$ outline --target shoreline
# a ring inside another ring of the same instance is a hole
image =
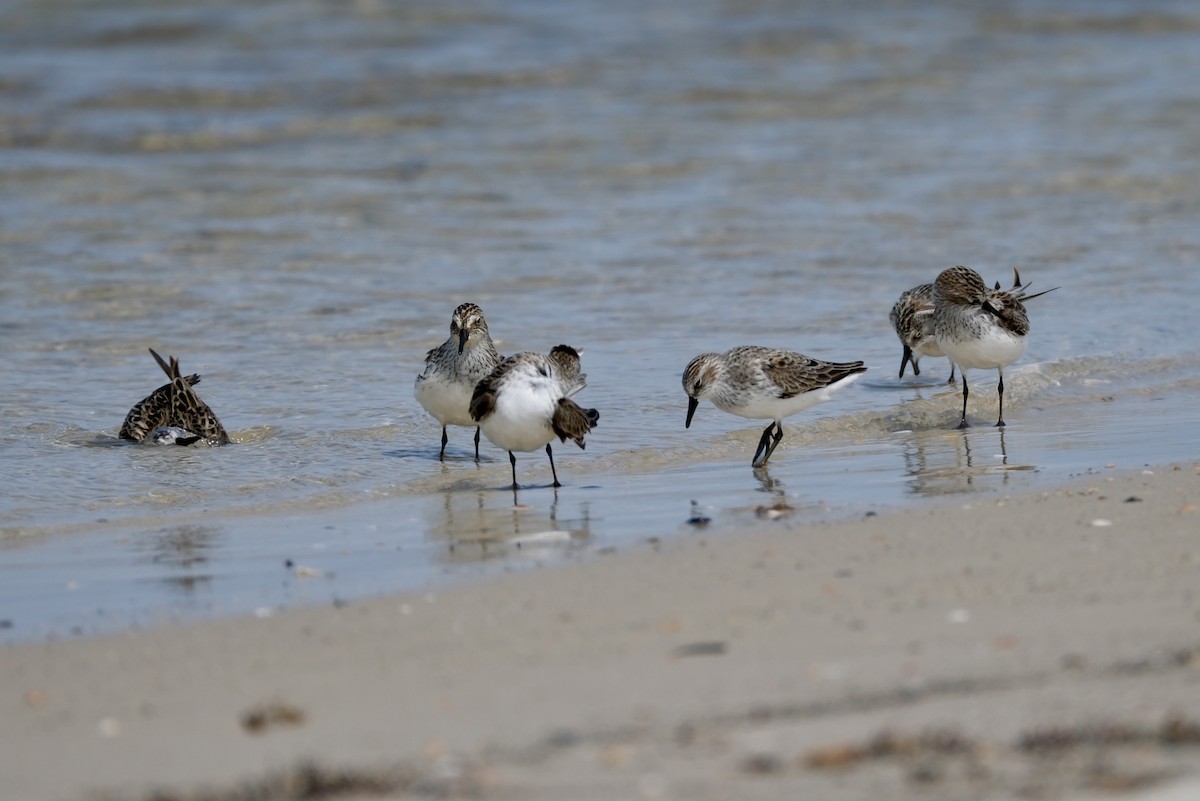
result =
[[[12,797],[36,799],[114,798],[234,799],[252,785],[271,798],[295,798],[304,782],[317,798],[405,797],[419,793],[490,798],[841,798],[958,796],[1075,798],[1102,791],[1169,793],[1174,781],[1196,779],[1200,753],[1200,465],[1189,463],[1131,472],[1096,472],[1053,489],[956,499],[837,522],[786,521],[708,536],[701,530],[573,563],[516,572],[424,593],[282,612],[272,617],[211,620],[86,639],[0,646],[0,668],[9,689],[0,703],[1,774]]]

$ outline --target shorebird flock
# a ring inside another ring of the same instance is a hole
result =
[[[586,436],[599,424],[599,411],[580,406],[573,397],[587,386],[578,349],[559,344],[547,354],[526,351],[502,358],[494,345],[481,307],[465,302],[452,312],[449,338],[426,354],[424,369],[413,385],[416,400],[441,426],[439,459],[445,458],[449,426],[474,428],[475,461],[479,460],[480,435],[509,454],[513,491],[518,489],[515,454],[546,449],[555,488],[560,486],[553,459],[552,442],[570,440],[583,449]],[[1015,268],[1012,288],[989,287],[974,269],[958,266],[943,270],[934,281],[904,291],[891,309],[890,320],[903,348],[899,379],[911,363],[913,374],[919,376],[921,357],[947,357],[951,365],[949,383],[954,385],[956,368],[962,379],[962,412],[958,428],[967,428],[968,370],[997,369],[999,413],[995,426],[1003,426],[1003,370],[1023,356],[1030,327],[1025,302],[1059,287],[1030,294]],[[833,396],[868,370],[862,361],[836,362],[822,360],[784,349],[751,345],[695,356],[684,369],[681,382],[688,399],[684,426],[689,428],[701,401],[709,401],[720,410],[743,418],[770,421],[762,433],[751,462],[756,469],[765,466],[783,438],[783,420]],[[177,357],[165,362],[153,349],[149,350],[170,381],[133,406],[122,425],[119,437],[137,442],[178,445],[222,445],[231,441],[218,420],[194,389],[201,377],[181,374]]]

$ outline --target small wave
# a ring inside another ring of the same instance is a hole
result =
[[[1180,357],[1145,360],[1122,357],[1076,357],[1063,360],[1018,365],[1005,370],[1004,416],[1010,424],[1019,423],[1023,413],[1057,410],[1060,416],[1072,406],[1078,406],[1082,418],[1098,405],[1145,397],[1178,398],[1187,403],[1200,388],[1200,350]],[[802,414],[785,422],[785,445],[815,447],[881,442],[901,432],[929,432],[955,429],[962,411],[961,381],[952,386],[939,379],[933,382],[886,381],[862,382],[861,390],[877,394],[881,401],[877,408],[806,419]],[[695,461],[716,461],[744,451],[747,461],[761,434],[762,424],[726,416],[735,429],[706,440],[693,437],[682,443],[617,451],[591,460],[590,469],[648,473]],[[995,371],[973,370],[968,375],[970,390],[968,417],[975,426],[989,425],[998,413],[997,379]],[[897,392],[909,392],[912,396],[897,400]]]

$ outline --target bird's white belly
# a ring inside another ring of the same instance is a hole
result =
[[[555,382],[539,381],[516,387],[504,387],[497,395],[495,409],[481,423],[481,429],[485,437],[495,445],[509,451],[526,452],[542,448],[555,437],[550,424],[559,397],[554,391],[557,386]]]
[[[962,369],[975,369],[998,368],[1014,363],[1023,353],[1026,347],[1026,339],[1012,334],[998,326],[991,326],[981,336],[959,340],[947,338],[940,339],[939,343],[944,353]]]
[[[474,387],[466,383],[448,381],[435,376],[417,380],[414,392],[416,398],[423,408],[443,425],[452,425],[473,427],[477,424],[470,418],[469,409]]]

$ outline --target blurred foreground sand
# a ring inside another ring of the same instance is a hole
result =
[[[1010,497],[991,496],[831,524],[790,524],[787,517],[720,537],[698,530],[574,565],[529,571],[432,594],[135,632],[81,641],[0,648],[0,774],[5,798],[54,801],[89,798],[164,799],[473,797],[487,799],[834,799],[1126,797],[1162,801],[1199,797],[1200,715],[1200,468],[1189,463],[1136,473],[1097,472],[1056,490]]]

